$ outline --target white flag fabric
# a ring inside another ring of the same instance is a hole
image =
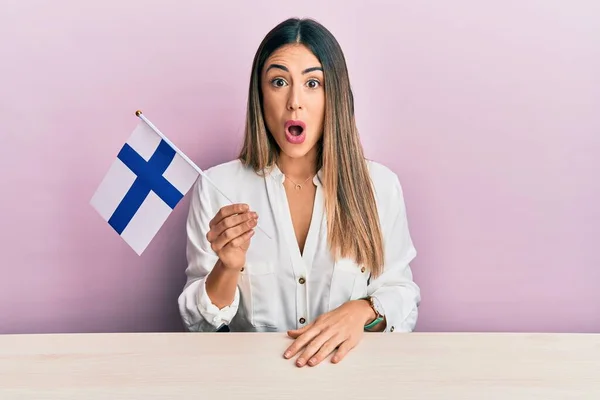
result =
[[[91,199],[91,204],[104,219],[138,255],[142,254],[173,210],[194,184],[199,175],[198,168],[188,162],[144,121],[140,121],[138,125],[124,145]]]

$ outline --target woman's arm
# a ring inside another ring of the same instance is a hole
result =
[[[384,246],[384,270],[382,274],[368,283],[368,295],[376,298],[380,303],[386,319],[371,330],[375,331],[396,332],[412,332],[416,325],[418,314],[418,307],[421,301],[420,289],[414,281],[410,266],[410,262],[416,257],[416,250],[411,239],[408,227],[405,204],[399,179],[394,174],[394,183],[389,202],[388,210],[382,224],[382,230]]]
[[[178,299],[179,310],[185,327],[188,331],[217,331],[221,326],[229,324],[237,312],[239,304],[239,291],[237,283],[239,272],[228,270],[220,264],[220,260],[212,249],[206,235],[209,229],[209,224],[214,215],[207,192],[207,188],[202,186],[202,179],[199,179],[193,188],[189,211],[186,224],[187,240],[186,252],[188,264],[186,271],[187,281]]]

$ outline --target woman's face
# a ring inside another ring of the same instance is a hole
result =
[[[267,60],[262,72],[262,78],[263,108],[266,125],[284,154],[292,158],[300,158],[316,150],[315,145],[323,134],[323,123],[325,111],[325,102],[324,77],[321,64],[311,51],[303,45],[294,44],[282,47],[273,53]]]

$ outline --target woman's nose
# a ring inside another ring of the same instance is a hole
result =
[[[287,106],[288,110],[293,111],[297,110],[302,108],[300,100],[300,93],[298,93],[298,89],[296,89],[292,88],[288,101],[288,105]]]

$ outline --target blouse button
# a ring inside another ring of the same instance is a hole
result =
[[[240,271],[241,272],[243,272],[245,268],[243,266]]]
[[[366,267],[362,267],[361,269],[361,273],[364,273],[366,269],[364,268]]]
[[[303,317],[299,319],[300,324],[304,324],[306,322],[305,317],[304,319]]]
[[[394,332],[394,328],[395,329],[393,325],[390,329],[390,332]]]
[[[299,282],[300,284],[304,284],[305,282],[305,278],[301,277],[300,279],[299,277]]]

